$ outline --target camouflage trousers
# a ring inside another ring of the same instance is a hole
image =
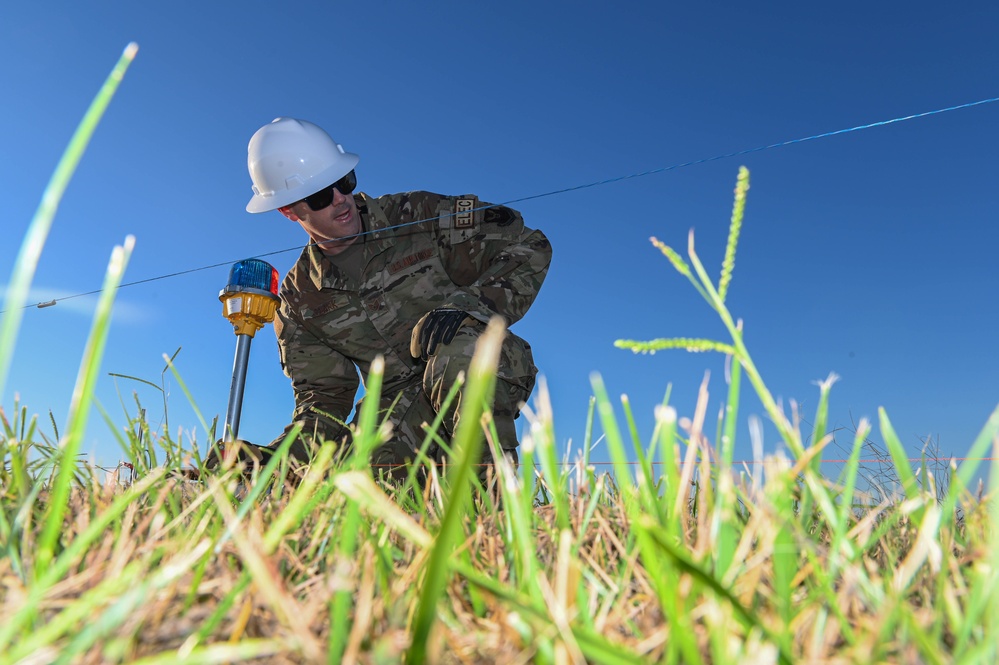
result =
[[[387,417],[392,426],[391,438],[375,450],[371,461],[374,466],[391,469],[399,467],[413,460],[427,438],[427,431],[439,414],[444,418],[435,434],[448,447],[458,422],[462,399],[461,388],[442,414],[447,398],[461,373],[467,377],[477,339],[486,326],[478,322],[460,327],[450,345],[439,345],[427,363],[422,375],[409,383],[384,387],[381,403],[381,417]],[[519,337],[507,331],[500,355],[492,412],[499,448],[516,463],[518,442],[515,421],[533,389],[537,372],[530,345]],[[432,460],[441,461],[447,456],[432,434],[426,451]],[[484,446],[482,464],[489,465],[492,459],[488,446]],[[360,413],[360,401],[355,412]]]

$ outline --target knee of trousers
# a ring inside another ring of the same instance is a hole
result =
[[[527,401],[533,389],[537,372],[530,345],[517,335],[507,332],[501,350],[497,372],[497,379],[493,405],[494,416],[498,419],[502,416],[512,419],[517,417],[521,404]],[[475,349],[475,344],[484,328],[482,324],[461,327],[450,344],[438,346],[435,355],[430,358],[423,374],[423,389],[435,411],[439,412],[460,374],[464,373],[466,377]],[[450,405],[449,410],[456,411],[460,403],[460,391]]]

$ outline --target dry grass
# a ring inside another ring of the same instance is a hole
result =
[[[780,497],[808,492],[790,461],[772,456],[759,486],[746,476],[731,484],[697,476],[670,495],[663,477],[653,496],[662,507],[682,506],[676,540],[662,550],[642,549],[643,530],[634,523],[639,488],[619,489],[611,475],[597,476],[580,460],[550,484],[540,472],[533,488],[507,476],[513,495],[481,494],[465,519],[425,654],[430,663],[622,662],[738,662],[963,662],[989,645],[984,616],[974,619],[975,589],[994,582],[989,549],[993,535],[986,504],[965,496],[963,520],[943,515],[935,497],[855,507],[837,547],[837,529],[817,509],[811,516],[779,507]],[[300,515],[296,526],[273,542],[270,529],[294,502],[293,488],[273,477],[262,480],[270,490],[249,506],[234,497],[246,491],[233,471],[198,483],[167,472],[130,488],[115,484],[75,486],[60,534],[62,574],[53,579],[35,568],[32,556],[47,509],[47,491],[23,503],[4,485],[6,551],[16,554],[0,559],[0,625],[18,627],[8,638],[0,662],[224,662],[251,656],[274,663],[327,661],[336,630],[343,635],[342,662],[375,663],[402,662],[411,646],[411,628],[433,544],[452,489],[434,475],[423,491],[377,484],[363,472],[337,469],[326,474],[319,503]],[[718,508],[721,491],[733,492],[726,523],[736,534],[730,567],[720,568]],[[361,506],[355,548],[344,552],[343,539],[351,506]],[[331,614],[336,591],[351,598],[349,621],[337,627]],[[531,508],[527,543],[514,536],[515,512],[525,504]],[[97,517],[123,503],[117,517],[94,534]],[[561,483],[575,489],[561,501],[543,501]],[[660,536],[671,539],[669,523],[659,523]],[[517,559],[528,544],[534,561]],[[72,544],[90,541],[75,553]]]

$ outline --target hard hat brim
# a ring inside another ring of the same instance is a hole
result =
[[[286,189],[265,194],[254,194],[246,205],[246,211],[250,213],[259,213],[271,211],[294,203],[329,186],[353,170],[359,161],[359,155],[345,152],[337,163],[329,168],[310,178],[304,183],[291,189]]]

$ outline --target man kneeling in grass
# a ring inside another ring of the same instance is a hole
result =
[[[373,197],[355,190],[358,155],[344,151],[323,129],[307,121],[281,117],[256,131],[248,146],[248,166],[254,193],[246,208],[251,214],[275,210],[302,227],[311,240],[283,281],[275,327],[283,369],[292,381],[296,404],[291,425],[256,456],[273,450],[297,423],[303,432],[291,446],[291,456],[306,461],[319,440],[336,440],[344,451],[350,447],[350,429],[346,424],[358,390],[376,355],[385,358],[385,369],[380,410],[392,424],[391,437],[374,451],[371,464],[396,475],[414,460],[426,436],[423,425],[443,415],[440,439],[448,444],[457,424],[461,392],[446,406],[445,400],[460,374],[467,373],[476,342],[491,317],[500,315],[508,326],[522,318],[536,298],[551,262],[551,245],[543,233],[526,227],[520,214],[511,208],[483,203],[474,195],[451,196],[419,191]],[[514,421],[533,388],[537,371],[528,342],[508,331],[502,347],[492,408],[499,449],[516,464],[518,439]],[[432,460],[441,461],[445,452],[434,442],[427,451]],[[483,463],[493,462],[487,447]]]

